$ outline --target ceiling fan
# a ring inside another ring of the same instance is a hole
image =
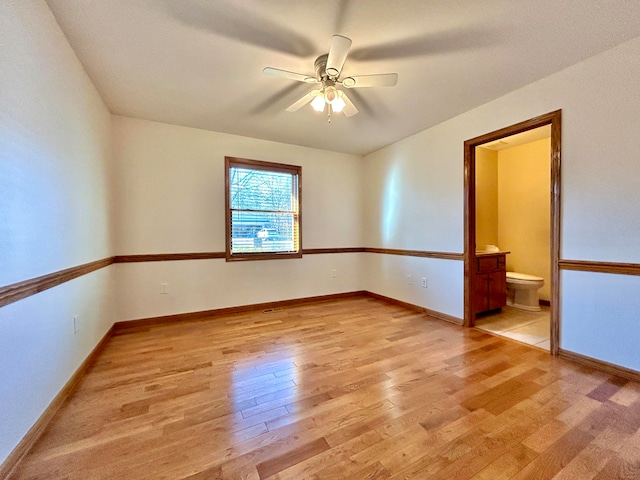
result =
[[[315,76],[297,73],[270,67],[263,68],[263,73],[274,76],[312,84],[320,84],[321,88],[309,92],[286,109],[289,112],[295,112],[309,103],[317,112],[323,112],[326,106],[328,113],[328,121],[331,122],[331,113],[343,112],[348,118],[359,112],[343,90],[335,87],[342,86],[349,89],[354,88],[396,86],[398,78],[396,73],[341,77],[343,67],[350,49],[352,41],[348,38],[340,35],[333,35],[328,54],[321,55],[314,61]]]

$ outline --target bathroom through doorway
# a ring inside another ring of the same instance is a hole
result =
[[[559,286],[558,277],[560,210],[560,110],[465,141],[465,324],[542,348],[556,355],[559,347]]]

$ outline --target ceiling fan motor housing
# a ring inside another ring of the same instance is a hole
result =
[[[317,78],[322,81],[329,77],[326,71],[326,67],[328,56],[329,55],[325,54],[320,56],[315,60],[314,65]]]

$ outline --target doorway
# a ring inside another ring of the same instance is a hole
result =
[[[465,298],[464,325],[470,327],[475,327],[477,302],[474,296],[480,281],[475,266],[477,262],[476,203],[476,147],[494,142],[498,142],[502,139],[546,126],[550,127],[550,222],[550,305],[549,309],[550,323],[550,352],[554,355],[558,355],[559,343],[559,269],[560,229],[560,169],[561,111],[559,110],[465,141],[464,146],[465,155],[464,162],[464,179],[465,213],[464,217],[465,251],[464,255],[465,267],[465,277],[464,294]]]

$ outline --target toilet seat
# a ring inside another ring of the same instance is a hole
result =
[[[506,272],[506,277],[508,282],[511,281],[510,283],[516,283],[525,284],[544,281],[544,278],[532,275],[522,273],[512,272]]]

